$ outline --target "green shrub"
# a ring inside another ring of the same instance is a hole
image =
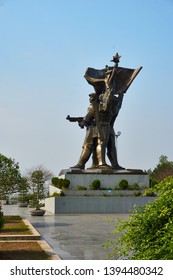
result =
[[[60,196],[65,196],[64,192],[62,191],[61,191],[58,196],[59,196],[62,197]]]
[[[62,188],[63,189],[68,189],[70,184],[70,180],[66,179],[63,179]]]
[[[55,192],[54,193],[48,196],[49,197],[54,197],[59,196],[59,193]]]
[[[58,187],[59,179],[58,177],[53,177],[51,181],[52,182],[52,186],[53,185],[56,187]]]
[[[119,220],[116,225],[116,227],[112,234],[112,240],[111,238],[103,245],[107,248],[111,249],[111,253],[109,256],[116,259],[148,260],[173,260],[173,224],[172,220],[173,214],[173,176],[166,178],[161,182],[153,188],[153,193],[157,193],[157,197],[149,203],[141,207],[134,209],[128,220]]]
[[[119,186],[121,190],[126,190],[127,189],[129,185],[128,186],[128,181],[124,179],[123,179],[119,182]]]
[[[145,189],[145,191],[143,195],[144,196],[150,196],[148,197],[152,196],[150,197],[155,196],[157,195],[154,193],[152,188],[149,188]]]
[[[3,228],[4,224],[4,219],[2,209],[0,204],[0,230]]]
[[[128,185],[127,190],[140,190],[141,189],[137,183],[132,184],[134,185]]]
[[[70,180],[69,180],[65,178],[63,179],[64,178],[53,177],[52,180],[52,185],[61,189],[68,189],[70,184]]]
[[[75,190],[86,190],[88,189],[84,186],[80,186],[80,185],[76,187]]]
[[[151,178],[150,181],[150,187],[153,188],[157,183],[158,185],[158,180],[154,178]]]
[[[141,196],[141,192],[139,190],[138,192],[134,192],[134,196],[137,197]]]
[[[114,190],[121,190],[119,185],[116,185],[114,188]]]
[[[100,180],[97,179],[93,181],[90,186],[90,190],[96,190],[100,189]]]
[[[63,180],[65,179],[59,178],[58,186],[61,190],[63,187]]]
[[[56,197],[65,196],[64,192],[62,191],[58,193],[56,192],[55,192],[51,195],[48,196],[50,197]]]

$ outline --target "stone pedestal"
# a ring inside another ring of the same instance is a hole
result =
[[[58,196],[46,198],[45,203],[45,209],[55,214],[90,213],[129,213],[133,209],[134,205],[139,206],[144,205],[154,199],[153,197],[136,197],[135,191],[123,190],[125,191],[109,190],[107,188],[113,188],[118,185],[120,181],[124,179],[128,181],[129,185],[137,183],[139,187],[141,187],[140,193],[143,193],[143,186],[149,187],[149,175],[141,170],[134,170],[126,169],[122,170],[100,169],[88,169],[84,170],[74,169],[68,169],[60,171],[59,178],[65,178],[70,180],[70,186],[68,190],[63,190],[64,196]],[[100,180],[101,185],[100,188],[108,190],[89,190],[91,183],[96,179]],[[56,192],[60,191],[59,189],[51,185],[50,184],[49,189],[50,196],[51,195]],[[75,190],[73,189],[78,186],[84,186],[89,189],[85,191]]]
[[[89,187],[94,180],[100,180],[101,186],[101,188],[113,188],[117,185],[118,185],[120,181],[124,179],[128,181],[129,185],[132,185],[136,183],[141,187],[145,186],[149,188],[149,175],[145,172],[141,170],[131,169],[118,170],[108,169],[87,169],[83,170],[77,169],[65,169],[60,172],[59,177],[60,178],[66,179],[70,180],[70,189],[72,189],[78,186],[83,186],[89,188]]]

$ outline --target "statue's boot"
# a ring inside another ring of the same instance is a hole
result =
[[[125,168],[123,167],[118,164],[119,165],[112,165],[112,169],[123,170],[125,170]]]
[[[89,159],[91,155],[92,150],[91,150],[86,147],[84,147],[81,154],[78,162],[75,166],[74,166],[70,168],[74,168],[85,169],[85,165],[86,163]]]
[[[117,153],[115,149],[111,149],[113,150],[107,152],[107,155],[111,163],[112,168],[115,169],[119,169],[120,170],[125,169],[125,168],[119,165],[117,159]]]
[[[97,147],[97,151],[98,165],[99,168],[110,168],[109,164],[108,166],[105,159],[106,148],[105,145],[101,144],[100,143]]]

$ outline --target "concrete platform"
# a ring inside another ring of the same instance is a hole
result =
[[[77,169],[65,169],[60,172],[58,177],[61,178],[70,180],[70,188],[74,188],[78,186],[84,186],[88,188],[94,180],[100,180],[101,184],[101,188],[114,188],[123,179],[127,180],[130,185],[137,183],[140,187],[144,186],[149,187],[149,175],[145,172],[141,170],[131,169],[118,170],[110,169],[87,169],[83,170]]]

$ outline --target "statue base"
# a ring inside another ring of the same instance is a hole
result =
[[[50,212],[56,214],[78,214],[85,213],[89,214],[94,213],[129,213],[133,209],[134,205],[139,206],[144,205],[154,199],[153,197],[136,197],[135,191],[125,191],[107,190],[111,188],[113,189],[122,179],[126,179],[130,185],[137,183],[140,188],[141,186],[141,194],[143,186],[149,187],[149,175],[141,170],[131,169],[112,170],[110,169],[87,169],[83,170],[71,168],[60,171],[59,178],[65,178],[70,180],[70,187],[67,191],[63,191],[66,196],[60,196],[50,197],[45,199],[45,209]],[[106,190],[98,190],[90,191],[89,188],[92,182],[97,179],[100,180],[101,188],[104,188]],[[50,195],[59,190],[55,187],[50,184],[49,189]],[[88,190],[85,191],[81,190],[73,190],[78,186],[85,186]]]
[[[101,186],[101,188],[113,188],[117,185],[118,185],[120,181],[124,179],[128,181],[129,185],[138,184],[140,188],[144,186],[149,187],[150,182],[148,174],[142,170],[138,169],[96,169],[98,168],[94,169],[90,168],[86,169],[69,168],[69,169],[62,169],[59,175],[59,178],[67,179],[70,180],[70,188],[72,189],[77,187],[78,186],[83,186],[89,189],[89,188],[91,184],[94,180],[100,180]]]

